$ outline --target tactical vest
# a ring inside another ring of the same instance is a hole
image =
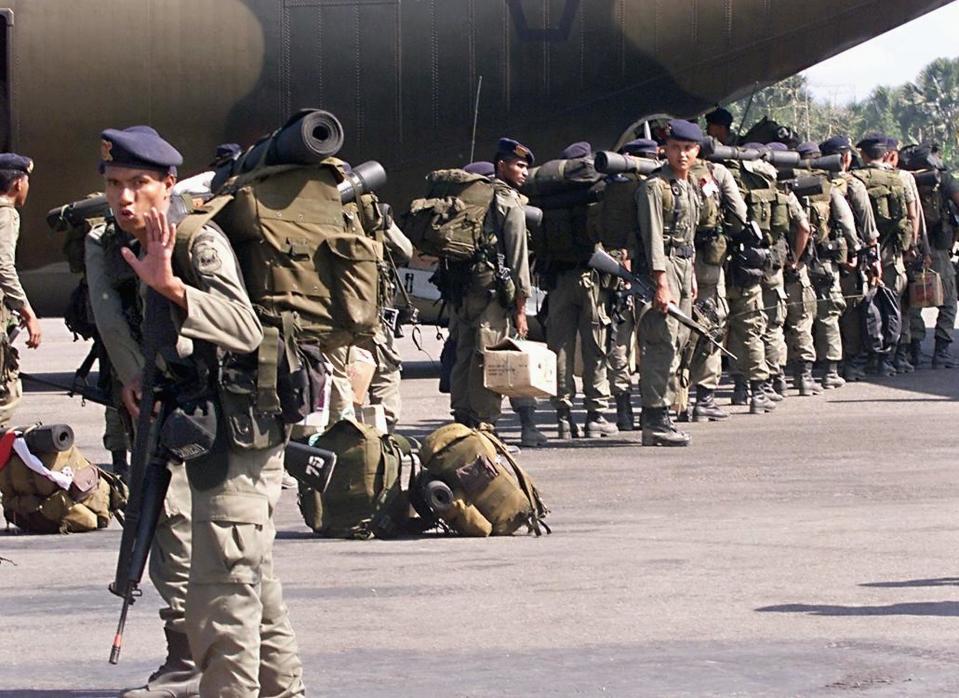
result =
[[[68,468],[73,472],[72,484],[66,489],[28,467],[15,452],[11,452],[6,463],[0,466],[0,494],[2,494],[4,515],[7,521],[26,531],[34,533],[69,533],[93,531],[107,526],[112,516],[126,504],[127,487],[113,474],[101,470],[87,460],[74,445],[69,450],[54,453],[34,454],[50,471],[61,472]]]
[[[484,236],[484,224],[495,195],[493,179],[459,169],[435,170],[427,176],[428,188],[426,197],[413,200],[407,212],[403,215],[401,227],[414,246],[423,254],[453,261],[464,261],[472,259],[478,250],[488,243]]]
[[[906,250],[912,246],[912,228],[909,221],[905,187],[897,170],[892,170],[875,167],[866,167],[852,171],[853,175],[865,185],[873,211],[880,238],[880,244],[884,247],[893,247],[898,250]]]
[[[574,264],[585,264],[592,254],[596,240],[591,235],[589,221],[591,204],[584,204],[565,208],[553,208],[543,209],[543,219],[541,225],[531,232],[530,245],[534,257],[547,263]],[[533,198],[532,205],[538,205],[539,201]]]
[[[947,208],[948,204],[945,192],[940,182],[934,185],[923,184],[919,186],[917,181],[919,196],[930,244],[934,249],[945,251],[951,250],[954,243],[954,232],[947,219]]]
[[[637,236],[638,230],[638,223],[636,201],[636,193],[646,177],[633,173],[607,178],[602,201],[598,204],[595,236],[606,250],[626,249]]]
[[[543,503],[536,487],[529,476],[510,455],[506,446],[492,434],[454,423],[439,428],[424,439],[420,453],[420,459],[424,470],[417,481],[417,487],[428,489],[433,482],[438,482],[448,488],[449,496],[440,507],[434,506],[434,510],[454,531],[467,536],[510,535],[523,526],[540,536],[542,528],[549,532],[544,520],[549,512]]]
[[[730,161],[725,163],[741,191],[747,207],[748,220],[757,224],[763,236],[765,246],[772,247],[779,241],[786,239],[790,231],[790,223],[787,195],[778,190],[774,179],[744,163],[737,161]]]
[[[713,182],[715,191],[708,195],[703,191],[703,210],[697,227],[695,241],[697,260],[713,266],[718,266],[723,264],[726,258],[728,249],[728,243],[724,228],[721,195],[715,181],[713,164],[706,161],[698,160],[691,170],[690,175],[697,183],[702,181]]]
[[[817,172],[821,178],[822,189],[821,193],[805,197],[801,200],[807,212],[813,240],[820,245],[834,237],[831,221],[832,216],[831,205],[831,195],[832,183],[823,173]]]

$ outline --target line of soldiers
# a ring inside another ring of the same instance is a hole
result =
[[[820,143],[788,144],[776,141],[746,143],[734,149],[730,112],[720,108],[706,115],[707,133],[690,120],[670,120],[653,139],[640,138],[624,144],[619,153],[636,159],[627,171],[591,179],[590,196],[546,196],[536,185],[535,159],[530,149],[510,138],[501,139],[492,163],[471,163],[466,169],[489,176],[498,193],[484,225],[494,247],[505,256],[516,291],[514,304],[500,304],[479,264],[465,281],[466,299],[456,304],[453,338],[458,341],[451,400],[453,418],[466,424],[495,426],[501,411],[501,397],[482,386],[482,351],[511,333],[526,336],[524,307],[535,277],[548,295],[541,315],[548,345],[557,355],[558,393],[552,400],[559,439],[604,437],[635,428],[631,359],[637,350],[643,446],[686,446],[691,440],[672,420],[715,421],[729,417],[715,399],[723,371],[721,352],[666,314],[671,305],[698,318],[737,358],[727,366],[734,385],[732,405],[748,405],[751,415],[772,412],[787,395],[787,375],[800,396],[815,395],[871,375],[888,376],[910,372],[919,366],[925,329],[920,307],[910,307],[908,281],[929,268],[938,275],[944,292],[938,308],[932,367],[953,368],[958,364],[949,351],[956,314],[955,270],[952,259],[959,189],[931,145],[900,147],[895,138],[870,133],[853,146],[848,136],[835,135]],[[650,279],[655,290],[648,303],[631,304],[622,281],[591,268],[588,260],[599,244],[626,266]],[[536,447],[548,441],[533,421],[534,400],[511,401],[522,425],[521,445]],[[577,142],[562,150],[553,170],[569,172],[595,157],[589,143]],[[581,353],[585,424],[581,431],[572,414],[576,349]],[[526,236],[520,209],[528,200],[544,209],[542,224]],[[615,423],[606,417],[612,397],[616,411]]]

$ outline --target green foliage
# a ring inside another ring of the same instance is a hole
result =
[[[813,97],[804,76],[796,75],[758,91],[753,95],[749,115],[744,114],[751,98],[745,98],[727,106],[734,118],[734,128],[745,117],[744,132],[764,115],[795,129],[804,140],[821,141],[837,133],[849,135],[855,141],[865,132],[878,131],[899,138],[903,144],[923,142],[938,143],[946,164],[955,169],[959,164],[959,59],[938,58],[922,69],[914,81],[897,86],[879,86],[865,99],[846,105],[831,104]]]

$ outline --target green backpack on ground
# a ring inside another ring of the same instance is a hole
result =
[[[422,470],[417,484],[433,511],[442,518],[451,529],[465,536],[510,535],[523,526],[537,535],[551,531],[544,521],[549,512],[532,480],[510,455],[506,446],[493,433],[472,429],[456,422],[439,428],[424,439],[420,452]]]
[[[301,481],[299,488],[299,507],[306,524],[320,536],[349,539],[392,538],[405,533],[419,532],[411,521],[408,496],[401,486],[404,466],[408,466],[413,475],[413,444],[403,437],[395,435],[381,436],[373,427],[347,419],[336,423],[320,436],[312,440],[312,445],[337,453],[337,461],[326,490],[321,494]]]
[[[491,178],[457,169],[436,170],[427,176],[428,190],[426,197],[413,200],[409,209],[402,217],[401,228],[420,253],[453,261],[470,260],[485,243],[484,223],[495,194],[495,186]]]

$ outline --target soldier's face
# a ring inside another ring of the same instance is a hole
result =
[[[725,144],[729,136],[729,128],[721,124],[707,123],[707,135],[715,138],[721,143]]]
[[[665,152],[668,163],[673,170],[679,172],[684,172],[689,170],[695,162],[700,150],[699,144],[688,141],[683,141],[671,138],[667,140],[665,147]]]
[[[126,232],[139,238],[146,231],[145,216],[153,207],[162,212],[166,212],[169,206],[169,201],[175,179],[172,175],[164,175],[158,171],[114,166],[107,166],[104,174],[106,198],[120,228]]]
[[[521,158],[517,158],[509,160],[500,160],[497,164],[497,177],[518,189],[524,185],[528,175],[528,164],[526,160]]]
[[[29,191],[29,175],[24,175],[16,180],[11,187],[13,196],[14,204],[17,207],[22,207],[26,202]]]

